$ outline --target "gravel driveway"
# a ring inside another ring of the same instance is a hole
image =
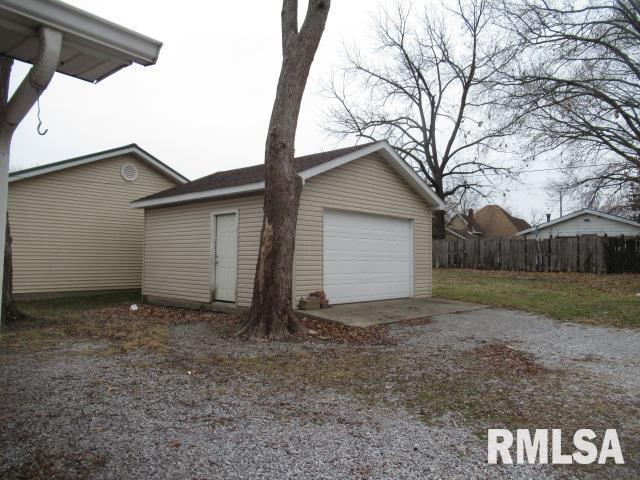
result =
[[[164,348],[114,351],[110,341],[82,341],[72,338],[32,349],[4,349],[0,356],[0,404],[0,478],[542,478],[639,478],[639,412],[640,332],[564,323],[511,311],[488,309],[440,316],[428,321],[389,326],[384,341],[359,343],[312,337],[285,342],[246,342],[220,333],[211,322],[195,321],[171,326]],[[486,465],[486,442],[482,433],[487,426],[550,428],[555,417],[570,429],[575,412],[581,428],[618,428],[627,465],[573,467]],[[507,420],[505,413],[520,412]],[[518,426],[517,421],[537,423]]]

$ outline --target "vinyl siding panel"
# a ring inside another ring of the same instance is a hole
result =
[[[212,300],[210,281],[211,274],[212,212],[238,210],[238,262],[236,292],[238,306],[249,306],[251,301],[263,214],[263,194],[257,195],[219,199],[146,210],[143,294],[148,296],[195,302],[208,303]]]
[[[298,218],[295,262],[294,289],[295,298],[308,295],[311,291],[323,289],[323,211],[327,208],[413,219],[414,296],[419,297],[430,296],[432,291],[431,258],[431,208],[395,171],[387,162],[375,155],[359,159],[310,179],[306,183],[302,193]]]
[[[263,215],[263,194],[258,194],[195,202],[179,205],[146,209],[143,294],[151,297],[203,303],[209,303],[212,299],[210,282],[212,233],[211,222],[212,212],[238,210],[238,260],[236,297],[238,306],[249,307],[251,302]],[[357,160],[308,180],[303,188],[297,227],[294,281],[295,298],[323,288],[322,233],[323,208],[334,208],[414,219],[414,284],[416,296],[429,296],[431,292],[431,212],[427,203],[383,160],[373,156]]]
[[[123,155],[9,183],[9,212],[13,239],[14,289],[16,294],[141,288],[144,212],[129,208],[129,202],[173,186],[176,182],[160,173],[145,162],[132,155]],[[121,166],[130,162],[138,168],[138,178],[132,182],[125,181],[120,174]]]

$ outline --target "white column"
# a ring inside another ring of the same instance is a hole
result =
[[[37,56],[32,67],[0,114],[0,247],[0,295],[3,290],[4,256],[8,191],[8,178],[10,157],[11,139],[16,128],[36,102],[38,98],[50,83],[58,65],[62,43],[62,33],[47,27],[41,27],[39,32],[40,42]]]

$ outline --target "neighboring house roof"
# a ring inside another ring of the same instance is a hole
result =
[[[517,217],[512,216],[512,215],[505,211],[505,213],[516,228],[519,231],[524,228],[528,228],[532,226],[525,220]]]
[[[265,164],[219,172],[195,180],[140,199],[130,205],[135,208],[141,208],[165,205],[210,198],[260,191],[264,189],[264,178]],[[437,209],[444,209],[444,204],[417,173],[402,159],[387,141],[380,141],[295,158],[295,170],[302,177],[303,181],[352,161],[374,153],[379,154],[386,159],[398,174],[402,177],[429,203]]]
[[[26,169],[12,172],[9,175],[9,182],[16,181],[58,171],[69,168],[117,156],[128,154],[134,155],[169,177],[174,179],[182,184],[188,182],[188,179],[134,143],[112,149],[86,155]]]
[[[520,231],[517,235],[522,235],[541,230],[585,214],[589,214],[610,220],[631,225],[633,226],[640,227],[640,223],[634,221],[623,217],[591,209],[586,208],[563,216],[542,224]]]
[[[464,223],[468,223],[468,215],[467,215],[463,213],[455,213],[454,217],[460,217],[461,219]]]
[[[453,224],[453,223],[456,219],[456,217],[459,218],[462,223],[467,227],[469,223],[469,219],[468,215],[461,213],[455,213],[451,218],[447,224]]]
[[[460,213],[455,214],[448,223],[448,229],[452,233],[464,238],[473,238],[479,235],[487,237],[510,237],[517,234],[520,230],[531,227],[526,221],[510,214],[504,209],[497,205],[488,205],[471,214],[467,215]],[[463,229],[459,228],[461,221],[465,228]]]
[[[526,221],[510,214],[504,209],[498,205],[487,205],[474,213],[474,221],[484,236],[491,237],[507,237],[515,235],[524,228],[529,228],[530,226]]]

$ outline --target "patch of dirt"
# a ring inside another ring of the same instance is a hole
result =
[[[450,416],[471,427],[478,437],[485,439],[487,428],[506,428],[513,431],[518,428],[558,428],[571,433],[583,427],[593,429],[600,437],[606,428],[615,428],[623,445],[627,463],[638,469],[638,423],[635,419],[640,415],[640,406],[620,398],[611,398],[609,385],[602,384],[587,376],[578,376],[570,371],[548,368],[539,364],[533,356],[505,344],[492,343],[451,355],[447,361],[424,370],[419,380],[406,384],[404,389],[407,407],[420,415],[427,424],[436,425]],[[569,437],[563,439],[564,448],[570,452]]]
[[[508,345],[499,343],[492,343],[475,348],[468,354],[479,359],[486,364],[486,368],[516,375],[537,375],[549,371],[534,360],[532,355],[516,349]]]
[[[310,336],[323,340],[332,340],[351,344],[368,345],[391,345],[395,344],[388,335],[388,328],[385,326],[374,326],[365,328],[349,326],[335,322],[305,317],[301,322],[312,332],[318,332]]]
[[[124,321],[148,321],[157,324],[168,325],[172,325],[197,322],[206,322],[211,323],[219,328],[215,329],[220,333],[232,332],[239,322],[240,316],[236,315],[217,313],[207,311],[178,308],[146,304],[140,304],[138,311],[131,311],[128,305],[119,305],[91,310],[87,312],[100,318],[102,322],[114,322],[116,323]]]
[[[78,310],[68,314],[63,319],[55,318],[46,318],[16,323],[1,334],[0,345],[5,349],[15,351],[33,350],[54,347],[66,340],[93,342],[105,341],[110,343],[109,351],[127,351],[144,348],[160,352],[166,350],[171,327],[182,324],[204,322],[213,327],[213,331],[220,336],[231,335],[238,327],[241,316],[202,311],[143,304],[135,311],[131,311],[129,304],[118,304],[111,306]]]

